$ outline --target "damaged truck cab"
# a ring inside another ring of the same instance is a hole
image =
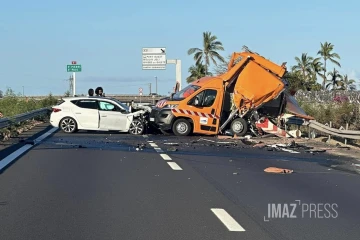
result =
[[[286,98],[284,92],[286,88],[286,83],[282,79],[286,71],[285,63],[280,66],[268,60],[261,56],[251,52],[233,53],[229,63],[227,72],[218,76],[204,77],[193,82],[185,88],[166,99],[160,100],[151,112],[150,119],[161,131],[166,132],[171,131],[176,135],[184,136],[194,133],[208,135],[214,135],[229,130],[234,134],[241,136],[246,134],[248,130],[254,131],[254,123],[262,117],[272,118],[276,118],[284,112],[286,103]]]

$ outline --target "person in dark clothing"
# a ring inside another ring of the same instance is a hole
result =
[[[94,89],[90,88],[88,91],[88,95],[90,96],[94,96]]]
[[[95,91],[96,96],[104,96],[103,89],[102,87],[97,87]]]

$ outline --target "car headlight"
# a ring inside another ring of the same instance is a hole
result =
[[[168,104],[163,107],[164,108],[171,108],[169,109],[175,108],[179,105],[177,104]]]

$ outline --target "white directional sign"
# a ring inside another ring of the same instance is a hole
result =
[[[165,70],[166,68],[167,61],[166,56],[166,48],[143,48],[142,51],[142,69],[145,70]]]
[[[141,97],[143,90],[142,88],[139,88],[139,94]]]

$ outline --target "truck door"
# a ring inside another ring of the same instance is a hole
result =
[[[192,116],[194,126],[193,133],[210,134],[217,134],[218,130],[219,123],[219,119],[221,107],[220,102],[221,104],[222,96],[221,91],[216,89],[205,89],[189,100],[188,105],[190,112]]]

